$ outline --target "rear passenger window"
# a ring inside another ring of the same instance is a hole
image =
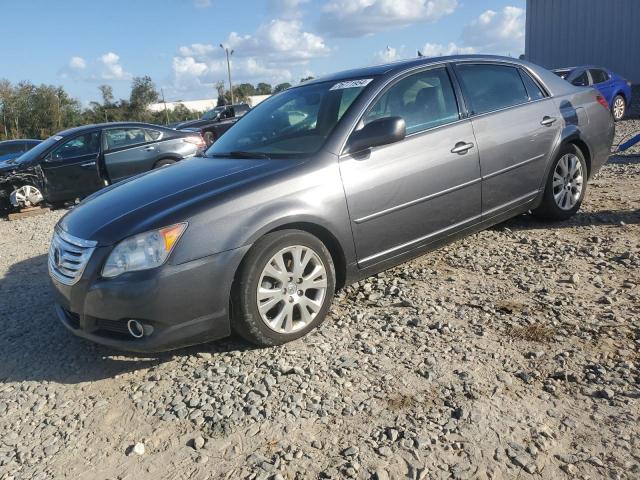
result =
[[[112,150],[146,143],[145,130],[138,128],[120,128],[118,129],[109,129],[105,131],[106,145],[108,150]]]
[[[535,100],[540,99],[546,97],[540,87],[526,71],[520,69],[521,76],[524,83],[529,96],[530,100]]]
[[[464,92],[470,103],[472,114],[477,115],[528,102],[529,97],[519,73],[516,68],[508,66],[484,64],[459,64],[457,68]]]
[[[586,70],[585,70],[573,80],[570,82],[574,85],[577,86],[588,86],[589,84],[589,80],[588,75]]]
[[[592,78],[593,84],[596,84],[603,83],[609,80],[609,75],[604,71],[600,69],[591,69],[590,72]]]
[[[163,133],[159,131],[150,129],[145,129],[146,140],[149,141],[157,141],[161,139],[163,135]]]
[[[399,116],[405,120],[407,134],[414,133],[458,120],[459,116],[455,95],[446,68],[435,68],[411,75],[399,81],[383,94],[375,103],[363,119],[365,124],[380,118]]]

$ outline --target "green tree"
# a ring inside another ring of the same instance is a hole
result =
[[[275,86],[273,93],[279,93],[291,87],[292,86],[290,83],[286,82],[285,83],[281,83]]]
[[[268,95],[272,94],[272,86],[267,83],[261,82],[257,84],[256,89],[256,94],[259,95]]]
[[[316,77],[310,76],[306,76],[308,77],[304,77],[300,79],[300,83],[303,83],[310,80],[312,80]]]
[[[133,114],[144,115],[149,105],[158,101],[160,97],[155,85],[150,76],[149,75],[141,77],[134,77],[132,83],[129,104]]]

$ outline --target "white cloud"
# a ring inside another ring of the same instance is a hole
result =
[[[284,20],[276,19],[261,25],[254,34],[243,35],[233,31],[223,44],[234,52],[231,58],[233,83],[264,81],[272,83],[290,81],[300,75],[311,59],[322,57],[330,52],[322,37],[303,30],[301,22],[295,19]],[[210,92],[216,82],[227,80],[227,65],[224,51],[217,45],[197,43],[179,47],[177,55],[173,57],[174,91],[200,90]]]
[[[458,0],[330,0],[323,8],[323,12],[320,19],[320,29],[336,36],[345,37],[354,37],[372,34],[378,32],[421,22],[433,21],[454,12],[458,5]]]
[[[212,6],[212,0],[194,0],[194,6],[197,8],[206,8]]]
[[[402,58],[402,57],[398,49],[387,45],[386,49],[376,52],[374,59],[374,63],[384,64],[399,60]]]
[[[463,29],[462,38],[465,45],[472,45],[478,51],[485,53],[518,55],[524,51],[525,26],[525,10],[521,8],[512,6],[506,6],[499,12],[487,10]]]
[[[474,47],[462,46],[457,45],[451,41],[450,43],[446,45],[435,43],[426,43],[420,51],[424,56],[428,57],[445,56],[449,55],[466,54],[470,54],[475,53],[476,49]]]
[[[132,76],[120,65],[120,56],[113,52],[108,52],[100,57],[99,61],[103,64],[103,69],[100,77],[105,80],[119,80],[128,79]]]
[[[301,8],[303,4],[308,3],[309,0],[269,0],[268,5],[269,9],[280,17],[287,18],[297,18],[302,16]]]
[[[74,70],[82,70],[86,68],[86,62],[82,57],[76,56],[72,56],[68,63],[68,65],[69,69]]]

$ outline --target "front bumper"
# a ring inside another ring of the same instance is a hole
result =
[[[234,275],[248,247],[231,250],[177,265],[166,264],[156,269],[127,273],[113,279],[100,278],[100,270],[111,249],[100,247],[95,250],[80,280],[74,285],[65,285],[52,278],[56,300],[56,314],[65,327],[77,336],[117,349],[138,352],[160,352],[230,336],[229,300]],[[131,319],[137,320],[147,327],[147,334],[139,339],[132,337],[127,331],[127,322]]]

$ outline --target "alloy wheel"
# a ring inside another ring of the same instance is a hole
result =
[[[327,274],[325,266],[317,253],[309,247],[300,245],[293,245],[280,250],[267,262],[260,275],[257,287],[257,305],[262,321],[274,332],[287,334],[296,332],[304,328],[312,322],[321,309],[326,298],[327,284]]]
[[[625,102],[623,98],[619,97],[617,97],[614,102],[613,109],[613,114],[615,119],[618,120],[622,119],[624,115],[625,111]]]
[[[570,210],[577,204],[580,199],[583,187],[583,172],[582,165],[579,158],[573,154],[565,154],[559,160],[554,171],[553,180],[553,195],[557,206],[563,210]]]
[[[25,185],[13,191],[10,195],[10,201],[13,206],[17,208],[23,208],[37,205],[43,201],[43,197],[39,189],[30,185]]]

